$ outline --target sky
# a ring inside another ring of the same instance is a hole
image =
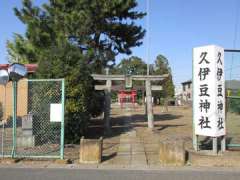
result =
[[[144,38],[142,47],[133,48],[132,55],[141,57],[143,59],[148,63],[153,63],[157,55],[161,54],[168,58],[173,75],[174,82],[177,87],[182,82],[191,79],[192,75],[192,49],[195,47],[212,44],[215,44],[227,49],[240,49],[239,31],[240,29],[239,25],[240,17],[239,9],[240,4],[239,0],[155,0],[150,0],[149,27],[149,49],[150,55],[147,59],[146,42],[146,38]],[[21,0],[2,0],[0,3],[0,20],[1,24],[0,29],[0,63],[7,63],[6,41],[12,39],[14,33],[24,34],[25,30],[25,26],[16,18],[13,12],[13,7],[21,7]],[[240,66],[240,54],[239,58],[235,55],[226,55],[225,61],[226,63],[226,69],[231,66]],[[146,11],[146,0],[137,0],[139,5],[138,4],[137,10]],[[146,28],[146,16],[144,19],[136,23]],[[117,58],[117,63],[123,58],[128,56],[120,54]],[[35,4],[40,4],[48,0],[35,0]],[[236,74],[236,78],[240,78],[240,74]]]

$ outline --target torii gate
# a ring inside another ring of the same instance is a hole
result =
[[[111,75],[107,73],[106,75],[100,74],[92,74],[93,79],[96,80],[106,81],[106,85],[95,85],[95,90],[104,90],[105,92],[105,102],[104,113],[105,127],[108,133],[109,132],[111,131],[110,122],[111,99],[111,90],[113,89],[112,85],[112,81],[125,81],[127,87],[131,87],[132,86],[132,82],[133,80],[140,81],[145,81],[146,97],[147,112],[148,124],[148,128],[153,130],[154,126],[154,118],[153,114],[152,97],[152,91],[162,90],[162,86],[151,85],[151,81],[161,81],[168,77],[168,74],[160,75],[130,75],[132,76],[124,75]]]

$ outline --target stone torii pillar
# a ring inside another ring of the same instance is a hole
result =
[[[148,78],[145,82],[146,90],[146,102],[147,110],[146,108],[147,112],[148,124],[148,128],[153,129],[154,127],[154,117],[153,112],[152,97],[151,86],[151,82]]]
[[[111,131],[110,117],[111,111],[111,90],[112,82],[111,80],[107,80],[106,83],[106,88],[104,89],[105,95],[104,113],[104,118],[105,126],[107,133],[110,133]]]

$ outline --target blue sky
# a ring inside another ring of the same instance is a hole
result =
[[[225,48],[234,48],[234,38],[236,42],[235,48],[240,48],[239,33],[240,27],[238,27],[237,35],[234,35],[236,23],[236,21],[238,26],[240,19],[237,14],[237,8],[240,4],[237,0],[150,0],[150,29],[149,33],[150,39],[150,57],[148,62],[152,63],[158,54],[162,54],[168,58],[172,69],[175,85],[185,80],[191,79],[192,65],[192,48],[198,46],[210,44],[216,44]],[[16,6],[21,7],[21,0],[5,0],[0,2],[0,20],[1,24],[0,33],[0,63],[6,63],[6,41],[12,38],[14,32],[19,33],[24,33],[25,29],[24,25],[15,17],[12,8]],[[133,48],[133,55],[138,56],[146,60],[146,39],[144,39],[144,43],[141,47]],[[138,9],[145,11],[146,7],[146,0],[138,0],[139,5]],[[146,28],[146,18],[137,22]],[[226,66],[230,66],[231,56],[226,56]],[[35,0],[35,3],[40,4],[48,0]],[[126,56],[121,55],[117,57],[117,61]],[[237,62],[238,64],[236,56],[234,60],[235,66]]]

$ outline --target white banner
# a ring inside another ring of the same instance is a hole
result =
[[[196,135],[199,135],[215,137],[221,136],[226,134],[225,121],[225,88],[224,65],[224,49],[217,46],[212,45],[208,46],[198,47],[193,49],[193,109],[193,113],[195,132]]]

